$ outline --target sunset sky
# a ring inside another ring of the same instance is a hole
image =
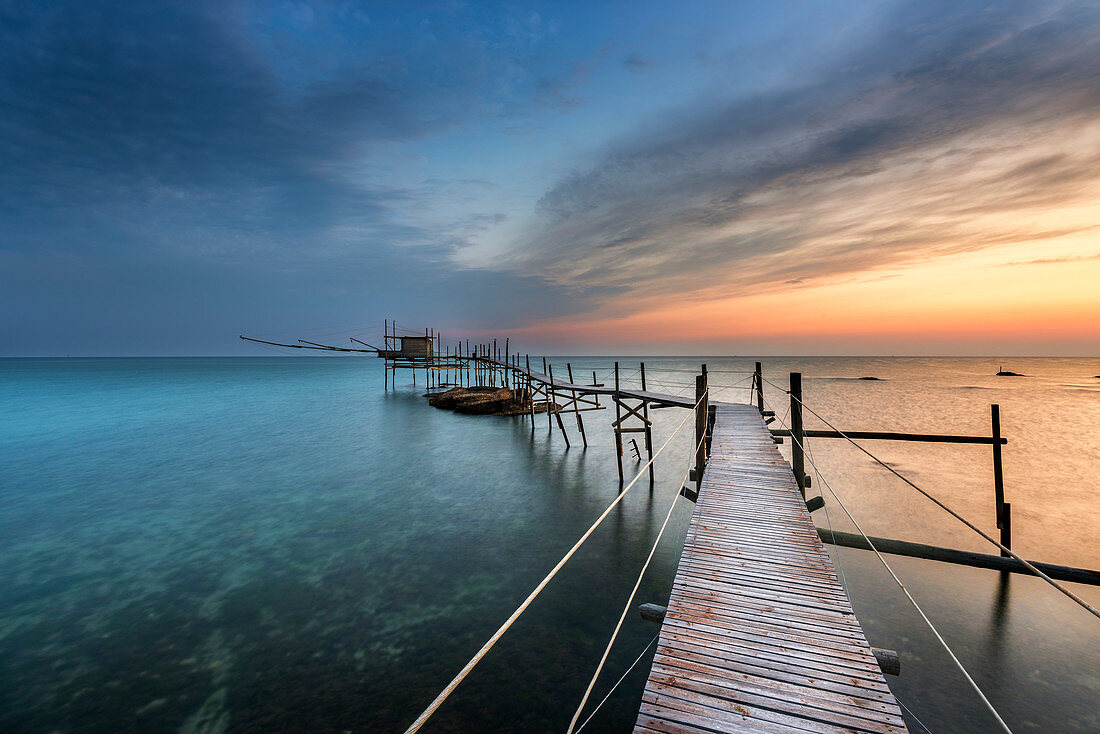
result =
[[[1002,2],[353,3],[323,2],[107,3],[0,3],[0,355],[256,354],[235,336],[356,329],[389,318],[455,336],[505,335],[531,353],[1100,355],[1100,6],[1088,3]]]

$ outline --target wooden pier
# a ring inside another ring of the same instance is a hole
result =
[[[765,732],[866,732],[880,734],[907,731],[900,707],[882,675],[900,672],[896,653],[870,648],[822,541],[877,551],[1040,576],[1100,585],[1100,571],[1028,562],[1011,551],[1011,504],[1005,500],[999,406],[991,405],[991,435],[977,436],[839,430],[803,403],[801,373],[789,374],[790,426],[768,429],[776,414],[765,409],[762,368],[756,361],[749,405],[713,401],[705,364],[696,376],[694,397],[647,390],[645,363],[639,364],[640,386],[622,383],[616,361],[613,385],[575,381],[571,364],[565,363],[568,380],[558,379],[544,357],[541,372],[532,368],[530,357],[511,352],[509,341],[445,346],[437,333],[391,335],[387,321],[382,348],[359,349],[313,343],[283,344],[241,336],[246,340],[283,348],[375,353],[386,360],[386,385],[399,368],[424,369],[427,388],[454,386],[507,387],[535,427],[536,404],[545,409],[550,429],[555,419],[567,447],[570,443],[561,414],[574,412],[583,446],[589,445],[581,413],[611,407],[600,403],[601,395],[612,402],[620,488],[624,480],[623,433],[643,433],[651,483],[653,458],[650,408],[683,408],[693,411],[695,420],[694,488],[682,487],[679,494],[696,503],[667,607],[642,604],[642,616],[661,623],[655,656],[642,698],[634,732],[671,734]],[[848,533],[823,532],[813,523],[810,513],[825,506],[823,496],[806,498],[805,439],[846,439],[880,463],[856,441],[882,440],[991,445],[992,449],[995,516],[1000,544],[905,478],[898,477],[1002,549],[996,556]],[[416,732],[606,516],[610,507],[406,732]],[[804,428],[803,409],[812,412],[829,430]],[[776,446],[791,438],[791,461],[788,465]],[[1100,618],[1100,612],[1064,588],[1058,589]],[[635,440],[632,447],[639,463],[643,457]]]
[[[818,535],[788,463],[782,458],[756,406],[717,404],[709,458],[658,641],[657,651],[643,697],[635,732],[906,732],[898,705],[888,687]]]

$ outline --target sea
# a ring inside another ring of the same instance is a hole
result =
[[[401,372],[386,390],[380,359],[355,356],[247,358],[0,359],[0,732],[395,732],[408,727],[620,492],[612,430],[613,408],[583,413],[589,446],[583,447],[574,415],[563,416],[570,446],[546,415],[509,417],[459,415],[427,405],[423,373]],[[789,421],[788,375],[802,373],[808,428],[822,427],[821,418],[840,429],[990,435],[990,405],[1000,405],[1006,498],[1012,504],[1013,548],[1031,560],[1098,569],[1100,561],[1100,358],[558,357],[549,359],[559,377],[571,366],[577,380],[609,382],[617,360],[623,385],[637,385],[643,361],[649,390],[694,395],[694,376],[705,362],[715,399],[747,403],[753,362],[762,361],[767,405],[779,426]],[[672,514],[634,604],[666,602],[692,504],[678,493],[691,460],[691,423],[684,409],[654,409],[655,481],[644,476],[425,726],[424,732],[564,732],[671,506]],[[886,561],[1014,732],[1100,732],[1100,621],[1038,578],[887,555]],[[899,651],[902,675],[888,678],[912,732],[1003,732],[878,558],[870,551],[829,548],[870,644]],[[827,505],[813,514],[818,526],[851,531],[856,521],[870,535],[996,553],[984,540],[843,439],[810,439],[811,494],[823,493]],[[875,441],[864,444],[876,457],[992,535],[996,535],[991,447]],[[588,732],[629,732],[633,726],[658,628],[631,610],[583,715]],[[1077,595],[1100,606],[1100,588],[1066,583]],[[628,480],[642,468],[628,443],[625,470]],[[1001,367],[1026,376],[996,377]]]

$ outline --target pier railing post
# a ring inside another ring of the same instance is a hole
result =
[[[1000,543],[1007,548],[1011,548],[1011,505],[1004,501],[1004,490],[999,404],[991,404],[991,412],[994,484],[995,494],[997,527],[1000,531]],[[1008,557],[1007,553],[1002,550],[1000,556]]]
[[[762,390],[762,367],[761,362],[755,362],[754,381],[756,388],[756,401],[759,413],[763,414],[764,410],[764,404]]]
[[[792,372],[789,377],[790,393],[790,412],[792,444],[792,468],[796,482],[804,499],[806,491],[805,481],[804,448],[805,439],[803,425],[802,382],[800,373]]]
[[[696,399],[697,405],[695,409],[695,435],[696,449],[695,472],[696,492],[701,489],[702,478],[706,463],[706,456],[707,446],[704,440],[707,430],[709,412],[708,408],[707,383],[707,375],[704,367],[703,372],[696,377]]]

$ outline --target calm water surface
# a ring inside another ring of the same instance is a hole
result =
[[[438,692],[606,506],[619,489],[608,412],[584,414],[591,446],[585,451],[570,419],[571,449],[540,419],[469,417],[431,409],[411,384],[385,393],[378,359],[334,358],[0,360],[0,732],[365,732],[402,730]],[[784,418],[786,373],[803,371],[806,403],[841,428],[987,434],[990,402],[1002,405],[1007,499],[1013,504],[1014,546],[1036,560],[1100,568],[1100,480],[1100,360],[1017,359],[1003,365],[1030,377],[995,378],[996,361],[979,359],[764,358],[768,403]],[[687,467],[690,434],[682,430],[658,461],[656,485],[639,484],[430,723],[426,731],[562,731],[567,724]],[[1035,579],[890,556],[889,561],[1015,731],[1100,732],[1100,622]],[[932,732],[998,730],[873,554],[842,548],[838,561],[870,643],[900,651],[904,674],[888,681],[899,697]],[[813,441],[814,493],[827,480],[868,533],[979,550],[984,542],[842,441]],[[991,532],[994,526],[990,448],[878,442],[870,447],[884,460]],[[688,393],[700,361],[707,361],[718,398],[745,401],[751,359],[646,359],[651,389]],[[666,600],[681,532],[693,506],[681,499],[638,601]],[[585,731],[629,732],[649,665],[643,660]],[[593,698],[597,701],[654,636],[657,627],[630,615]],[[658,443],[671,436],[684,411],[654,411]],[[828,512],[815,512],[818,524],[853,529],[834,499],[828,495]],[[606,374],[609,359],[573,358],[573,370]],[[1075,592],[1100,605],[1100,589],[1074,585]],[[625,376],[637,370],[637,359],[622,358]]]

